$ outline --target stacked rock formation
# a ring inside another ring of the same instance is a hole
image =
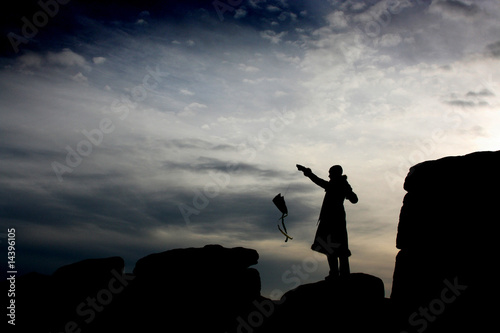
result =
[[[492,292],[495,287],[493,269],[497,260],[496,237],[496,226],[499,221],[500,152],[478,152],[463,156],[449,157],[421,163],[411,168],[403,186],[407,192],[401,210],[396,244],[400,251],[397,256],[391,298],[399,311],[400,327],[410,331],[442,332],[461,331],[466,327],[476,329],[493,318],[489,312]]]

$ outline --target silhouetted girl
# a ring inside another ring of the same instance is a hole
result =
[[[347,175],[342,175],[343,171],[341,165],[334,165],[329,170],[329,175],[330,181],[324,180],[312,173],[311,169],[298,165],[297,168],[301,171],[316,184],[325,189],[325,194],[319,218],[319,225],[315,237],[314,242],[311,247],[313,250],[327,255],[328,262],[330,267],[330,274],[328,278],[334,278],[350,274],[350,271],[348,258],[351,254],[348,245],[348,239],[346,225],[346,216],[343,204],[345,199],[347,199],[354,204],[358,202],[358,198],[347,181]]]

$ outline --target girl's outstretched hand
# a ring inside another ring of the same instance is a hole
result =
[[[307,176],[311,174],[312,172],[310,168],[307,168],[299,164],[296,164],[296,166],[298,170],[303,172],[305,176]]]

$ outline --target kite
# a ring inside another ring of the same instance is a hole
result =
[[[283,215],[277,220],[281,220],[281,223],[283,227],[283,230],[280,226],[278,222],[278,228],[282,234],[286,237],[285,242],[287,242],[289,238],[290,239],[294,239],[290,236],[289,236],[284,222],[284,218],[288,215],[288,210],[286,206],[286,204],[284,200],[284,196],[282,196],[280,192],[279,194],[274,197],[273,202]]]

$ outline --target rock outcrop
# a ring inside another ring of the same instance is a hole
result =
[[[133,310],[123,309],[138,318],[137,328],[143,331],[156,331],[158,327],[158,322],[166,320],[166,331],[176,331],[181,329],[187,332],[198,332],[202,331],[215,332],[231,331],[237,323],[236,318],[245,314],[251,308],[253,300],[260,300],[260,276],[257,270],[248,267],[257,263],[259,255],[254,249],[236,248],[228,249],[218,245],[209,245],[201,248],[178,249],[150,255],[139,260],[134,270],[136,280],[130,291],[135,302],[142,305]]]
[[[457,332],[469,328],[475,331],[490,324],[493,317],[490,309],[491,297],[496,289],[494,265],[498,260],[495,235],[499,219],[500,152],[479,152],[457,157],[449,157],[421,163],[411,168],[403,186],[407,192],[401,209],[396,245],[400,250],[396,259],[391,298],[399,312],[400,328],[412,332]]]
[[[260,277],[258,271],[250,267],[258,262],[258,253],[254,250],[242,248],[227,248],[217,245],[208,245],[202,248],[177,249],[149,255],[137,261],[133,274],[124,274],[124,260],[119,257],[86,260],[62,267],[49,276],[33,273],[18,278],[17,313],[16,328],[23,332],[147,332],[151,331],[216,332],[234,332],[238,325],[238,317],[244,317],[254,308],[254,303],[266,301],[260,294]]]
[[[391,313],[389,300],[384,297],[384,285],[380,278],[362,273],[353,273],[348,276],[332,280],[326,280],[300,286],[284,294],[281,300],[277,301],[273,312],[262,327],[254,327],[258,333],[270,332],[367,332],[371,331],[378,332],[386,332],[390,331]]]

